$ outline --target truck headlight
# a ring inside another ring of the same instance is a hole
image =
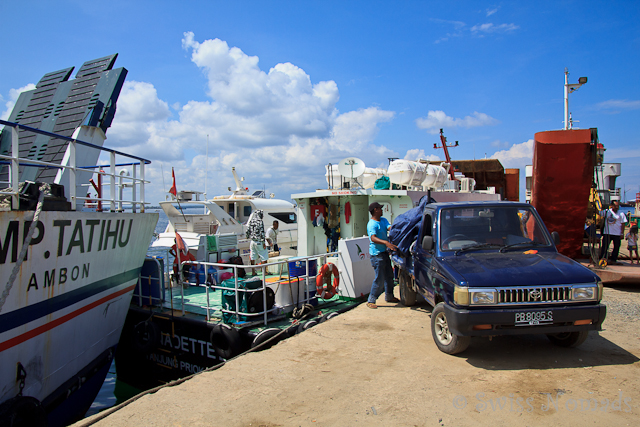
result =
[[[591,285],[587,287],[573,287],[573,295],[572,299],[577,301],[586,300],[597,300],[599,292],[597,287]]]
[[[459,305],[464,306],[469,305],[469,289],[466,287],[461,287],[456,285],[454,289],[454,300],[457,305]]]
[[[471,304],[475,305],[476,304],[495,304],[496,299],[495,296],[495,290],[474,290],[470,292],[471,296]]]

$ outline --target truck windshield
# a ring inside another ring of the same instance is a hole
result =
[[[440,249],[444,251],[456,251],[467,248],[473,248],[484,249],[494,247],[502,248],[509,247],[526,250],[527,246],[551,246],[550,242],[542,224],[531,208],[525,207],[501,206],[477,206],[471,207],[443,209],[440,214]]]

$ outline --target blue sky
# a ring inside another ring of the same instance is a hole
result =
[[[616,183],[631,199],[640,189],[640,134],[635,128],[640,115],[640,2],[552,1],[520,2],[449,1],[153,1],[1,1],[3,60],[0,64],[0,116],[6,118],[20,90],[36,83],[44,74],[118,52],[117,66],[129,71],[106,144],[153,160],[147,175],[154,183],[147,193],[149,201],[163,200],[170,186],[171,167],[175,167],[179,189],[203,190],[208,163],[207,194],[223,194],[232,183],[230,169],[234,165],[252,191],[263,188],[280,198],[325,187],[323,166],[349,156],[361,157],[369,167],[386,166],[388,157],[444,159],[443,150],[433,150],[441,127],[450,142],[459,141],[459,146],[450,150],[453,159],[498,157],[505,167],[519,167],[524,187],[524,166],[531,163],[534,133],[563,128],[563,90],[565,66],[570,70],[570,84],[587,75],[588,83],[570,95],[569,103],[576,128],[598,128],[600,140],[606,147],[605,162],[622,162],[622,175]]]

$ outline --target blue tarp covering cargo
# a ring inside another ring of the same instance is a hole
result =
[[[411,245],[417,237],[420,230],[422,215],[426,205],[430,202],[435,203],[435,200],[427,196],[423,196],[418,206],[400,215],[396,218],[389,231],[389,241],[397,246],[402,256],[406,257],[410,256],[409,250]]]

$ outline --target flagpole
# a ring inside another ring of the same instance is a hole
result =
[[[208,148],[209,140],[209,136],[207,133],[206,157],[205,172],[205,186],[204,190],[205,190],[204,195],[204,199],[206,202],[207,198],[207,191],[208,171]]]
[[[181,214],[182,212],[183,219],[187,222],[185,215],[179,201],[179,199],[177,196],[177,188],[176,184],[174,168],[172,166],[172,172],[173,184],[169,192],[169,193],[173,195],[175,199],[178,204]]]

